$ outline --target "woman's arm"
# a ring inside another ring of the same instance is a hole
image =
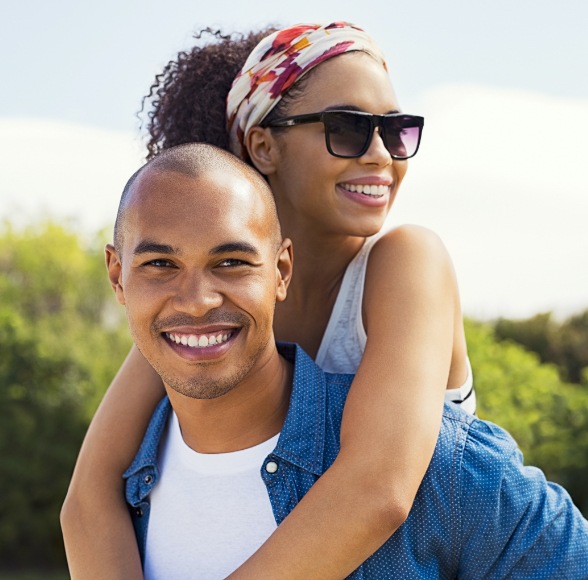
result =
[[[405,226],[389,233],[376,243],[370,255],[364,294],[364,319],[368,337],[364,356],[351,388],[344,411],[341,435],[341,450],[337,459],[260,549],[229,578],[273,579],[342,578],[348,575],[384,543],[405,520],[433,453],[439,430],[444,396],[451,364],[456,316],[460,316],[458,292],[450,258],[438,237],[423,228]]]
[[[131,520],[125,501],[122,475],[131,463],[138,449],[154,409],[165,393],[161,379],[134,346],[107,392],[92,421],[81,449],[61,514],[61,522],[70,573],[73,579],[110,580],[127,580],[143,578],[139,553]]]

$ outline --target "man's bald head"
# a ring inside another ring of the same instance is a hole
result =
[[[177,173],[198,179],[212,172],[240,177],[250,184],[252,190],[267,210],[271,228],[267,235],[272,237],[277,250],[282,238],[277,213],[273,196],[265,180],[257,171],[230,153],[219,148],[207,144],[197,143],[191,143],[177,146],[163,151],[144,165],[131,176],[124,188],[119,205],[114,231],[114,246],[121,257],[124,243],[127,211],[133,202],[140,201],[136,199],[138,184],[151,173]],[[161,191],[161,197],[165,198],[165,191]],[[233,192],[227,190],[226,194],[230,196]],[[199,195],[196,190],[193,195]]]
[[[123,193],[116,225],[116,248],[109,243],[105,249],[109,279],[119,302],[125,305],[130,329],[136,345],[163,379],[170,395],[202,399],[222,397],[246,383],[256,385],[261,372],[278,359],[272,327],[276,302],[285,300],[292,269],[291,240],[281,240],[273,197],[264,180],[252,169],[228,153],[208,145],[190,144],[167,150],[154,158],[131,178]]]

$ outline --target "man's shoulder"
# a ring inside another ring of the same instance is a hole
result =
[[[586,578],[586,546],[588,539],[588,523],[574,506],[569,495],[562,487],[547,480],[540,468],[524,465],[522,453],[511,435],[498,425],[469,415],[453,404],[446,404],[436,451],[414,505],[429,519],[438,518],[439,525],[450,522],[448,535],[463,555],[461,561],[464,570],[469,569],[486,578],[491,568],[498,577],[510,576],[513,570],[520,570],[518,577],[544,577],[548,567],[558,577],[581,577],[569,571],[582,568]]]
[[[480,419],[466,412],[454,403],[445,403],[442,418],[439,435],[433,457],[429,469],[429,476],[436,477],[440,474],[444,477],[450,473],[459,479],[464,473],[468,473],[468,478],[487,477],[485,473],[488,465],[492,465],[496,477],[514,460],[518,462],[522,460],[522,455],[515,441],[509,433],[494,423]]]
[[[445,403],[442,418],[439,441],[444,446],[453,441],[463,442],[464,450],[473,449],[482,454],[498,454],[503,456],[512,454],[517,448],[517,444],[510,434],[503,428],[489,421],[481,419],[463,410],[459,405],[452,403]]]

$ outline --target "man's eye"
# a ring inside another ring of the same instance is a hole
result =
[[[232,267],[244,265],[247,265],[247,262],[244,261],[239,259],[230,258],[222,261],[219,264],[220,267]]]
[[[150,260],[143,265],[148,266],[152,266],[158,268],[172,267],[173,266],[168,260],[162,259],[157,259],[153,260]]]

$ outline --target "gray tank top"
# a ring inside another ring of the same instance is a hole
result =
[[[376,242],[385,231],[367,239],[361,249],[349,264],[344,275],[335,304],[316,357],[316,362],[325,372],[354,374],[357,370],[364,352],[367,339],[362,316],[362,308],[365,279],[369,255]],[[468,412],[475,414],[476,402],[471,365],[467,358],[468,375],[465,382],[460,388],[446,389],[445,400],[459,404]]]

